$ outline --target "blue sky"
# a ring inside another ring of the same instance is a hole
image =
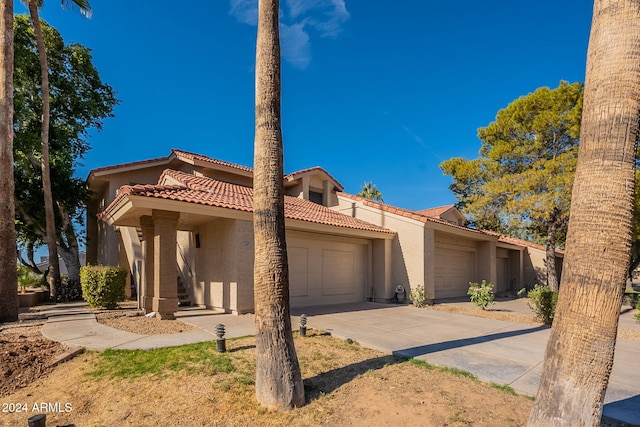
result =
[[[455,2],[443,1],[281,0],[281,35],[283,48],[282,105],[286,173],[319,164],[340,181],[348,192],[357,193],[366,180],[376,184],[389,204],[417,210],[456,202],[448,187],[451,181],[437,166],[450,157],[476,158],[480,145],[476,129],[487,126],[509,102],[542,86],[556,87],[561,80],[583,81],[592,3],[574,0],[525,2],[464,0]],[[90,142],[92,147],[77,175],[84,177],[94,168],[168,155],[173,147],[248,166],[252,165],[254,125],[254,73],[257,0],[222,0],[181,3],[163,1],[93,1],[93,18],[86,19],[76,11],[62,9],[59,2],[47,1],[41,16],[60,31],[67,43],[77,42],[93,49],[94,62],[104,81],[114,87],[121,102],[100,133],[94,132]],[[26,6],[16,1],[15,12],[26,13]]]

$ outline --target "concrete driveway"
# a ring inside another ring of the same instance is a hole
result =
[[[433,364],[458,368],[472,373],[483,381],[507,384],[520,393],[535,396],[539,385],[545,348],[549,335],[549,328],[544,326],[534,326],[417,308],[411,306],[368,303],[294,309],[296,315],[304,313],[308,316],[308,327],[329,331],[336,337],[353,339],[362,345],[399,356],[421,359]],[[605,400],[604,416],[640,426],[640,341],[618,340],[613,368]],[[299,326],[298,319],[294,317],[294,329]]]
[[[527,325],[399,305],[368,303],[351,304],[306,308],[293,310],[292,325],[295,330],[299,327],[299,315],[305,313],[308,317],[308,328],[324,330],[339,338],[350,338],[365,346],[389,354],[420,359],[438,365],[458,368],[472,373],[484,381],[510,385],[518,392],[532,396],[536,394],[539,383],[544,352],[549,333],[549,327]],[[188,308],[177,313],[177,318],[198,328],[185,333],[162,335],[140,335],[114,329],[97,323],[85,303],[57,304],[46,311],[49,319],[43,328],[43,334],[49,338],[69,345],[101,350],[108,348],[133,349],[150,349],[211,340],[215,339],[215,324],[225,323],[228,338],[256,334],[253,316],[236,316],[202,308]],[[613,369],[605,400],[604,415],[640,427],[640,341],[618,340]],[[527,312],[526,303],[520,300],[498,302],[499,310]],[[629,310],[623,311],[619,325],[627,328],[640,329]]]

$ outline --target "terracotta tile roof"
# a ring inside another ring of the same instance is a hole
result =
[[[418,211],[413,211],[402,208],[392,206],[385,203],[368,199],[347,193],[341,192],[339,195],[362,203],[366,206],[372,207],[380,210],[416,220],[425,223],[430,222],[444,225],[458,229],[464,230],[475,233],[486,234],[485,230],[474,229],[454,224],[455,223],[438,218],[426,215]]]
[[[431,208],[426,209],[418,211],[417,212],[424,215],[432,217],[438,217],[442,214],[450,209],[455,207],[455,205],[451,204],[452,205],[448,205]]]
[[[521,246],[529,247],[537,250],[546,251],[546,246],[542,245],[525,240],[509,236],[495,232],[491,231],[485,231],[489,234],[497,236],[499,242]],[[560,249],[556,249],[556,253],[564,254],[564,250]]]
[[[466,227],[457,225],[445,220],[423,214],[429,209],[416,212],[391,206],[381,202],[373,201],[372,200],[346,193],[341,193],[338,195],[354,200],[362,202],[366,206],[368,206],[405,217],[417,220],[425,223],[430,222],[441,224],[458,229],[463,229],[468,231],[497,237],[499,242],[538,249],[543,251],[547,250],[544,246],[524,240],[504,235],[493,231],[476,229]],[[555,253],[564,254],[564,250],[557,249]],[[449,208],[455,205],[445,206]]]
[[[101,217],[119,204],[122,199],[130,195],[166,199],[189,203],[225,208],[253,213],[253,188],[228,183],[205,177],[197,176],[178,171],[167,169],[163,173],[159,181],[160,183],[166,177],[171,177],[182,185],[143,185],[123,186],[115,200],[106,208]],[[321,224],[360,230],[395,234],[395,232],[349,216],[309,201],[285,195],[285,218]]]
[[[172,153],[178,157],[182,157],[194,161],[199,161],[219,165],[228,167],[240,170],[247,172],[252,172],[252,168],[211,158],[206,156],[177,149],[172,149]]]
[[[169,158],[167,157],[163,157],[161,158],[157,158],[120,164],[108,166],[104,167],[96,168],[90,171],[90,174],[93,174],[117,169],[126,168],[145,165],[148,164],[160,162],[168,162]]]

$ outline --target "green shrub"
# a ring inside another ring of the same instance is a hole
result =
[[[17,264],[17,272],[18,286],[21,292],[25,292],[27,287],[31,287],[36,286],[41,284],[42,278],[41,276],[38,276],[28,268],[21,264]]]
[[[477,306],[485,310],[489,304],[494,304],[494,294],[493,289],[494,285],[483,280],[481,283],[473,282],[469,283],[468,295],[470,296],[470,300]]]
[[[636,320],[639,324],[640,322],[640,301],[636,304],[635,308],[638,312],[635,315]]]
[[[423,285],[419,285],[411,290],[409,297],[415,307],[419,308],[423,308],[427,302],[428,296],[425,292]]]
[[[538,319],[547,325],[551,324],[553,320],[558,297],[558,293],[552,291],[548,286],[536,285],[533,290],[529,291],[528,295],[529,301],[528,305],[533,311]]]
[[[79,281],[75,280],[70,280],[67,274],[63,274],[65,275],[61,275],[61,281],[57,288],[56,287],[55,300],[57,302],[64,302],[77,301],[82,299],[82,291],[81,286]]]
[[[89,304],[92,308],[100,308],[113,309],[117,307],[117,303],[126,300],[125,290],[127,273],[125,269],[119,267],[105,266],[87,266],[80,269],[80,279],[82,290],[82,296]]]
[[[640,292],[633,290],[625,290],[623,298],[623,302],[633,307],[640,301]]]

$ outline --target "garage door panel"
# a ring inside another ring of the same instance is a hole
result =
[[[291,297],[304,296],[308,296],[308,249],[299,247],[287,247],[289,266],[289,291]]]
[[[468,295],[467,292],[469,286],[469,282],[473,281],[473,267],[474,253],[469,251],[438,247],[440,248],[436,248],[435,263],[435,282],[436,298],[448,298]]]
[[[325,249],[322,254],[323,263],[322,272],[322,294],[326,296],[335,295],[351,295],[354,291],[354,252],[329,250]]]

